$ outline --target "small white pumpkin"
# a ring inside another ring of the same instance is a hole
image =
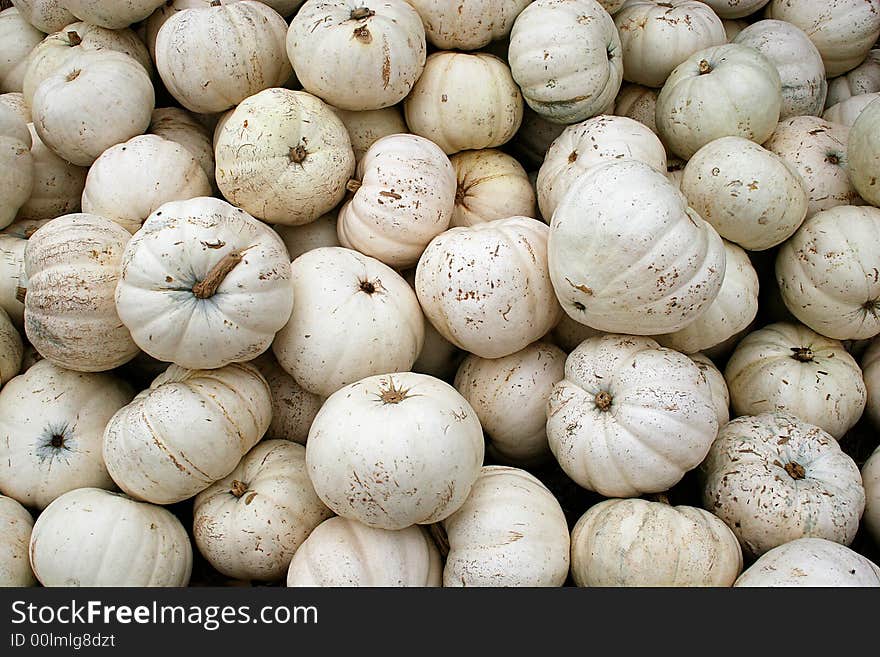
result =
[[[458,152],[449,159],[457,176],[457,187],[451,227],[466,226],[516,216],[535,217],[537,211],[535,193],[526,171],[516,159],[496,149]]]
[[[741,572],[743,563],[742,551],[736,537],[720,519],[703,509],[690,506],[671,506],[667,503],[636,499],[609,499],[592,506],[577,521],[571,534],[572,578],[578,587],[730,587]]]
[[[31,154],[34,175],[33,186],[29,199],[19,209],[15,221],[37,221],[50,220],[67,214],[79,212],[81,208],[81,197],[85,185],[88,169],[67,162],[44,144],[31,123],[28,127],[32,139]]]
[[[851,458],[841,450],[836,440],[822,429],[780,411],[738,418],[723,426],[700,468],[703,483],[702,506],[721,518],[737,536],[746,555],[758,556],[779,545],[805,536],[822,537],[848,546],[854,539],[865,504],[865,493],[858,468]]]
[[[861,587],[880,587],[880,567],[862,555],[843,545],[821,538],[807,537],[793,540],[768,551],[753,563],[735,582],[734,587]]]
[[[280,364],[305,390],[326,397],[343,387],[369,376],[398,371],[409,371],[422,348],[424,339],[424,318],[415,293],[401,276],[380,261],[352,250],[339,247],[326,247],[307,252],[292,262],[291,287],[293,309],[288,322],[275,336],[272,349]]]
[[[564,378],[565,352],[554,345],[544,342],[535,342],[521,350],[503,358],[487,359],[470,354],[461,362],[454,379],[454,386],[475,410],[483,428],[489,454],[503,462],[525,467],[541,463],[551,457],[546,431],[545,407],[554,385]]]
[[[856,95],[880,91],[880,49],[873,49],[860,65],[843,75],[831,79],[828,83],[828,96],[826,100],[826,108],[838,103]]]
[[[445,381],[452,381],[459,366],[465,356],[465,353],[441,335],[429,322],[425,322],[425,340],[422,350],[412,367],[412,371],[436,377]],[[414,270],[411,270],[413,278],[407,281],[414,287]]]
[[[400,105],[373,110],[357,111],[348,111],[334,107],[330,107],[343,123],[349,135],[356,162],[360,161],[372,145],[379,139],[388,135],[406,133],[408,130]]]
[[[81,373],[63,369],[46,360],[41,360],[9,382],[0,391],[0,489],[24,505],[42,509],[64,492],[83,487],[115,488],[101,455],[103,429],[111,416],[131,400],[134,393],[127,383],[112,375],[101,373]]]
[[[829,107],[822,113],[822,118],[826,121],[851,127],[864,109],[875,100],[880,97],[880,92],[874,92],[855,95]]]
[[[235,363],[213,370],[191,370],[173,365],[155,379],[149,387],[111,417],[104,431],[103,455],[108,471],[118,486],[134,498],[160,504],[171,504],[191,497],[232,472],[240,460],[263,437],[271,418],[271,393],[266,381],[254,366],[242,363]]]
[[[415,282],[419,301],[427,317],[441,335],[460,348],[484,358],[498,358],[512,354],[541,338],[557,324],[562,313],[551,284],[546,253],[549,228],[543,222],[526,217],[512,217],[448,230],[432,240],[419,260]]]
[[[0,387],[21,372],[23,353],[24,349],[21,337],[4,309],[0,308]]]
[[[880,206],[880,100],[875,100],[862,111],[854,122],[847,143],[847,149],[849,176],[855,189],[864,200],[875,206]]]
[[[582,342],[586,339],[602,333],[602,332],[587,326],[576,321],[566,314],[554,328],[550,335],[555,343],[567,353],[571,352]]]
[[[0,166],[4,172],[0,180],[0,228],[4,228],[13,222],[18,211],[30,198],[34,185],[34,168],[33,157],[31,153],[32,139],[26,123],[10,108],[4,106],[0,108]]]
[[[55,33],[71,23],[75,22],[75,17],[63,6],[63,0],[12,0],[12,4],[18,9],[22,17],[37,29],[48,34]]]
[[[757,12],[767,4],[770,0],[704,0],[705,4],[709,5],[722,19],[734,19],[746,17]]]
[[[426,58],[425,31],[418,13],[404,0],[385,0],[371,3],[364,0],[307,0],[290,23],[286,38],[286,51],[298,79],[305,90],[342,109],[349,110],[373,110],[391,106],[404,99],[422,74]]]
[[[861,473],[866,494],[866,503],[863,521],[865,527],[875,542],[880,543],[880,447],[878,447],[863,465]]]
[[[531,0],[471,0],[457,6],[447,0],[406,0],[415,8],[422,20],[428,41],[438,49],[476,50],[485,47],[491,42],[503,39],[508,35],[517,16],[530,4]]]
[[[462,506],[478,476],[484,455],[484,439],[478,418],[468,403],[451,385],[427,375],[405,372],[369,377],[341,389],[329,397],[313,422],[306,445],[306,458],[311,478],[319,497],[338,515],[383,529],[401,529],[414,524],[428,524],[441,521]]]
[[[523,97],[506,63],[494,56],[484,53],[465,53],[441,51],[434,53],[427,58],[424,70],[410,93],[404,101],[405,120],[412,133],[428,138],[442,148],[445,153],[452,154],[460,151],[497,147],[509,141],[520,127],[523,111]]]
[[[259,443],[247,454],[230,474],[197,495],[193,507],[193,536],[199,551],[213,567],[226,576],[246,580],[278,580],[287,573],[292,556],[315,528],[332,514],[316,495],[306,471],[305,448],[301,445],[283,440],[267,440]]]
[[[547,435],[551,449],[562,468],[576,484],[609,497],[625,497],[667,490],[703,460],[718,431],[718,421],[709,383],[694,362],[684,355],[662,347],[650,338],[607,334],[586,339],[566,359],[565,378],[554,387],[547,404]]]
[[[23,88],[23,81],[29,55],[32,51],[43,39],[45,35],[30,24],[17,8],[11,7],[0,11],[0,93],[15,92],[21,92]]]
[[[26,123],[31,123],[31,119],[30,108],[24,99],[23,93],[19,92],[9,92],[7,93],[0,93],[0,106],[10,109]]]
[[[272,403],[271,423],[267,429],[264,438],[289,440],[304,445],[312,422],[323,404],[324,398],[304,390],[278,363],[271,351],[267,351],[251,362],[260,372],[266,380],[271,391]]]
[[[519,14],[511,31],[508,57],[513,78],[522,90],[525,101],[534,111],[546,119],[560,124],[572,124],[600,114],[612,103],[621,85],[624,67],[620,37],[609,13],[596,0],[535,0]]]
[[[567,578],[570,558],[570,539],[565,516],[559,502],[541,481],[525,470],[500,466],[485,466],[464,504],[454,513],[442,522],[449,546],[443,573],[444,587],[546,587],[561,586]]]
[[[107,0],[60,0],[63,7],[80,20],[99,26],[111,29],[121,29],[147,18],[158,7],[163,4],[163,0],[127,0],[121,3],[117,1]]]
[[[689,358],[697,365],[710,387],[713,402],[716,412],[719,428],[723,427],[730,419],[730,397],[728,388],[726,382],[722,373],[708,356],[702,353],[689,354]]]
[[[156,358],[190,368],[215,368],[230,363],[251,360],[269,347],[275,334],[288,320],[293,303],[290,287],[290,264],[284,244],[275,232],[243,211],[221,200],[206,197],[165,203],[156,210],[127,244],[122,258],[122,269],[115,296],[119,317],[132,333],[132,338],[139,347]]]
[[[565,129],[565,125],[549,121],[526,105],[523,112],[523,119],[519,129],[509,145],[511,150],[523,165],[530,170],[540,167],[547,151],[552,143]]]
[[[317,248],[326,247],[340,246],[337,231],[337,222],[338,212],[332,211],[307,224],[292,226],[277,224],[272,226],[285,243],[291,261],[307,252]]]
[[[870,338],[880,333],[880,209],[868,206],[838,206],[818,213],[807,219],[794,235],[780,248],[776,260],[776,278],[785,306],[800,321],[822,335],[840,340]]]
[[[623,83],[615,100],[614,115],[626,117],[637,121],[648,127],[653,133],[657,133],[655,116],[656,110],[656,101],[660,90],[626,82]]]
[[[215,172],[214,153],[212,136],[206,128],[190,113],[180,108],[175,107],[155,108],[152,114],[148,132],[181,145],[194,156],[205,173],[211,186],[215,187]]]
[[[728,43],[734,42],[737,35],[743,30],[751,24],[746,19],[722,19]]]
[[[192,567],[192,547],[187,532],[179,520],[168,510],[155,505],[135,501],[123,495],[99,489],[85,487],[62,495],[41,513],[34,525],[29,550],[34,574],[43,586],[80,587],[182,587],[189,583]]]
[[[335,516],[318,525],[293,555],[287,575],[287,587],[438,587],[442,585],[443,565],[438,549],[425,528],[414,526],[395,531],[369,527],[358,522]]]
[[[19,328],[23,328],[24,304],[23,302],[26,288],[26,278],[24,270],[24,254],[27,244],[27,239],[5,234],[0,234],[0,306],[9,316],[13,323]]]
[[[880,339],[874,338],[861,357],[861,367],[867,394],[865,413],[875,427],[880,427]]]
[[[36,579],[31,569],[29,558],[29,544],[34,521],[30,513],[20,504],[12,498],[0,495],[0,587],[26,587],[36,585]]]

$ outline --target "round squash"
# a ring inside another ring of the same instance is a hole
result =
[[[706,4],[710,6],[714,12],[724,19],[733,19],[746,17],[757,12],[767,4],[770,0],[704,0]]]
[[[0,93],[15,92],[21,92],[23,88],[23,81],[28,62],[28,58],[33,49],[42,41],[45,35],[30,24],[17,8],[10,7],[0,11]]]
[[[324,398],[304,390],[278,363],[271,351],[267,351],[251,362],[260,372],[266,380],[271,391],[272,403],[271,422],[265,434],[264,439],[280,439],[292,441],[304,445],[312,422],[323,404]]]
[[[338,212],[332,211],[312,222],[296,226],[289,226],[277,224],[272,226],[285,243],[290,259],[294,260],[305,253],[317,248],[326,247],[340,246],[337,231],[337,222]]]
[[[76,213],[81,209],[81,199],[86,180],[88,169],[70,163],[57,155],[44,144],[31,123],[28,127],[32,141],[31,154],[33,165],[33,187],[29,198],[19,209],[15,221],[37,221],[50,220],[67,214]]]
[[[148,132],[181,145],[195,158],[205,173],[211,186],[215,188],[215,171],[213,141],[212,136],[206,128],[190,113],[180,108],[175,107],[155,108],[152,114]]]
[[[75,17],[63,6],[63,0],[12,0],[12,5],[18,9],[22,17],[37,29],[45,33],[50,34],[57,32],[67,25],[75,21]]]
[[[23,303],[27,282],[24,270],[24,254],[27,244],[27,239],[5,234],[0,234],[0,306],[9,316],[15,326],[19,329],[23,328],[24,303]]]
[[[32,193],[35,178],[33,157],[31,151],[32,139],[26,123],[10,108],[4,106],[0,108],[0,166],[4,172],[0,180],[0,228],[4,228],[13,222],[19,209],[27,202]]]
[[[419,14],[423,23],[427,39],[432,45],[439,49],[476,50],[487,46],[490,42],[504,39],[509,33],[517,16],[530,4],[531,0],[471,0],[456,6],[446,0],[407,0]]]
[[[0,388],[21,371],[24,348],[19,334],[5,310],[0,307]]]
[[[850,180],[858,193],[864,200],[875,206],[880,206],[880,101],[876,100],[864,108],[854,122],[847,143],[847,150]]]
[[[163,4],[163,0],[127,0],[121,3],[113,0],[60,0],[66,10],[81,20],[91,24],[110,29],[121,29],[146,18],[158,7]]]
[[[826,100],[826,108],[856,95],[880,91],[880,49],[873,49],[860,65],[843,75],[831,79],[828,83],[828,96]]]
[[[515,216],[535,217],[537,212],[535,194],[526,171],[516,159],[498,150],[492,149],[459,152],[449,159],[457,176],[457,186],[454,209],[450,226],[455,227],[472,225]]]
[[[835,123],[851,127],[864,109],[875,100],[880,97],[880,92],[872,92],[852,96],[838,103],[828,107],[822,115],[823,119],[831,123]]]
[[[30,108],[25,101],[22,92],[9,92],[7,93],[0,93],[0,106],[10,109],[26,123],[31,122]]]
[[[407,133],[408,131],[400,105],[373,110],[357,111],[348,111],[333,107],[330,107],[343,123],[349,135],[356,162],[360,161],[372,145],[381,138],[393,134]]]
[[[614,115],[625,117],[638,121],[649,128],[653,133],[657,133],[655,116],[656,110],[656,101],[660,90],[626,82],[623,83],[615,100]]]
[[[876,543],[880,543],[880,447],[878,447],[864,464],[861,470],[862,479],[866,494],[866,503],[863,521],[866,529]]]
[[[730,419],[730,400],[729,391],[723,375],[710,358],[702,353],[689,354],[689,357],[698,367],[709,385],[713,402],[716,412],[719,428],[723,427]]]
[[[29,558],[29,544],[34,521],[30,513],[20,504],[12,498],[0,495],[0,544],[0,587],[27,587],[36,585],[36,580],[31,569]]]

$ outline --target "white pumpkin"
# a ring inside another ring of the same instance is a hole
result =
[[[442,336],[460,348],[483,358],[498,358],[512,354],[541,338],[557,324],[562,313],[551,284],[546,254],[549,229],[543,222],[526,217],[512,217],[466,227],[450,229],[432,240],[419,260],[416,275],[416,292],[426,316]]]
[[[448,154],[466,150],[496,147],[508,142],[521,125],[523,110],[523,98],[507,64],[495,56],[484,53],[466,53],[442,51],[434,53],[427,58],[424,70],[410,93],[404,101],[405,120],[411,132],[432,140]]]
[[[503,39],[508,35],[517,16],[530,4],[531,0],[473,0],[461,4],[457,7],[446,0],[407,0],[419,14],[424,25],[427,40],[438,49],[476,50],[482,48],[491,42]]]
[[[306,471],[305,448],[301,445],[283,440],[265,440],[255,446],[226,478],[216,482],[195,497],[193,511],[193,536],[200,552],[214,568],[228,577],[247,580],[278,580],[287,573],[292,556],[316,527],[332,515],[316,495]]]
[[[867,395],[865,413],[875,427],[880,427],[880,339],[874,338],[863,354],[860,362]]]
[[[0,11],[0,93],[15,92],[21,92],[23,87],[23,80],[28,61],[29,54],[43,39],[45,35],[30,24],[17,8],[11,7]]]
[[[732,19],[746,17],[757,12],[767,4],[770,0],[704,0],[705,4],[709,5],[722,19]]]
[[[681,181],[681,189],[693,209],[716,229],[722,237],[750,250],[764,250],[782,243],[796,231],[807,214],[809,199],[803,180],[794,165],[776,154],[745,138],[730,136],[711,141],[696,152],[686,164]]]
[[[465,503],[442,523],[449,545],[443,575],[444,587],[544,587],[561,586],[567,578],[570,558],[570,539],[565,516],[559,502],[541,481],[525,470],[500,466],[485,466],[482,470]]]
[[[343,247],[327,247],[312,250],[293,261],[291,280],[293,311],[288,322],[276,335],[272,347],[279,363],[305,390],[326,397],[343,387],[369,376],[398,371],[409,371],[422,348],[424,339],[424,319],[415,293],[400,275],[378,260]]]
[[[773,0],[766,6],[766,18],[789,22],[802,29],[809,37],[821,54],[828,78],[837,76],[855,67],[863,61],[880,35],[880,0],[830,0],[819,2],[812,0]]]
[[[689,354],[689,357],[698,367],[709,385],[713,402],[716,412],[719,428],[724,426],[730,420],[730,397],[728,388],[722,372],[718,369],[710,358],[702,353]]]
[[[26,123],[31,123],[31,118],[30,109],[21,92],[9,92],[7,93],[0,93],[0,106],[10,109]]]
[[[672,70],[697,51],[727,43],[727,38],[721,19],[706,3],[689,0],[628,0],[615,16],[614,21],[620,36],[624,68],[624,80],[650,87],[662,87]]]
[[[623,159],[635,159],[664,174],[667,166],[666,152],[658,137],[645,125],[635,120],[621,116],[601,115],[577,124],[568,126],[551,145],[539,170],[536,184],[538,201],[543,217],[550,219],[562,198],[572,185],[583,173],[600,164]]]
[[[768,551],[753,563],[737,580],[734,587],[861,587],[880,587],[880,567],[862,555],[843,545],[821,538],[807,537],[793,540]]]
[[[576,484],[609,497],[626,497],[667,490],[703,460],[718,431],[718,422],[709,383],[694,362],[682,354],[662,347],[650,338],[607,334],[587,339],[568,356],[565,367],[565,378],[554,387],[547,404],[547,434],[551,450],[562,468]]]
[[[719,293],[725,273],[725,254],[722,240],[714,229],[687,206],[685,198],[664,175],[641,161],[622,160],[594,167],[575,181],[553,214],[548,246],[550,274],[556,294],[564,310],[575,320],[602,331],[653,334],[673,332],[682,329],[704,312]]]
[[[425,528],[412,526],[395,531],[369,527],[356,521],[334,516],[316,527],[294,554],[287,575],[287,587],[438,587],[442,585],[443,564],[438,550]]]
[[[372,3],[359,0],[307,0],[291,22],[286,38],[286,50],[297,78],[305,90],[342,109],[349,110],[373,110],[391,106],[404,99],[422,74],[426,57],[425,31],[418,13],[404,0],[386,0]]]
[[[445,381],[452,381],[459,366],[465,356],[465,353],[441,335],[430,323],[425,322],[425,339],[422,350],[412,367],[412,371],[436,377]],[[410,270],[413,276],[412,280],[407,279],[411,286],[414,286],[414,270]]]
[[[231,4],[242,0],[167,0],[156,9],[141,25],[140,34],[148,49],[151,60],[156,61],[155,49],[158,32],[167,20],[173,15],[186,9],[197,8],[206,8],[216,4]],[[266,4],[271,6],[271,2],[263,2]]]
[[[831,79],[828,83],[828,96],[826,100],[826,108],[856,95],[880,91],[880,49],[873,49],[860,65],[843,75]]]
[[[88,169],[70,163],[57,155],[44,144],[31,123],[28,127],[32,141],[31,154],[33,165],[33,187],[29,198],[19,209],[16,221],[37,221],[50,220],[67,214],[79,212],[81,208],[81,197],[85,185]]]
[[[355,190],[353,197],[343,205],[339,213],[337,226],[339,241],[345,247],[355,249],[392,267],[403,268],[415,265],[428,243],[448,227],[454,211],[457,184],[454,170],[448,158],[437,144],[417,135],[399,134],[385,137],[375,142],[357,166],[357,181],[349,186]]]
[[[536,342],[504,358],[488,359],[469,354],[461,364],[455,376],[454,385],[475,411],[483,428],[489,454],[503,462],[525,467],[541,463],[551,457],[546,431],[545,407],[554,385],[563,379],[566,354],[560,348],[545,342]]]
[[[63,0],[12,0],[12,4],[18,9],[21,16],[37,29],[42,32],[49,34],[55,33],[75,21],[75,17],[63,6]]]
[[[692,322],[678,331],[657,337],[658,342],[664,346],[689,354],[710,349],[719,345],[747,328],[755,318],[759,309],[759,283],[758,276],[746,252],[734,244],[724,241],[724,247],[726,264],[724,278],[719,292],[706,311],[701,314]]]
[[[880,92],[872,92],[852,96],[842,101],[827,108],[822,115],[823,119],[829,122],[851,127],[864,109],[875,100],[880,97]]]
[[[405,372],[369,377],[341,389],[329,397],[313,422],[306,445],[306,458],[311,478],[318,496],[338,515],[383,529],[401,529],[414,524],[428,524],[441,521],[462,506],[478,476],[484,455],[484,442],[479,420],[467,401],[449,384],[426,375]]]
[[[229,363],[251,360],[269,347],[275,334],[288,321],[293,302],[290,292],[290,265],[284,244],[275,232],[243,211],[219,199],[196,198],[186,201],[174,201],[163,204],[145,221],[143,226],[127,244],[123,255],[121,275],[116,290],[116,305],[119,316],[140,348],[156,358],[190,368],[217,368]]]
[[[85,487],[62,495],[40,515],[34,525],[29,550],[34,573],[42,585],[48,587],[180,587],[189,584],[192,567],[192,547],[185,528],[170,511],[155,505],[135,501],[123,495],[93,488]]]
[[[279,439],[288,440],[304,445],[312,422],[323,404],[324,398],[304,390],[278,363],[271,351],[267,351],[252,362],[266,380],[271,391],[272,403],[271,422],[265,434],[265,439]]]
[[[152,114],[148,132],[181,145],[194,156],[205,173],[211,186],[215,186],[215,172],[214,153],[212,136],[204,126],[196,120],[192,114],[180,108],[175,107],[155,108]]]
[[[6,383],[20,372],[22,364],[23,352],[23,344],[19,334],[5,310],[0,307],[0,387]]]
[[[850,179],[856,190],[863,199],[875,206],[880,206],[880,100],[875,100],[862,111],[854,122],[847,143],[848,166]]]
[[[326,247],[340,246],[337,231],[337,222],[338,212],[332,211],[307,224],[291,226],[277,224],[272,226],[285,243],[290,259],[294,260],[305,253],[317,248]]]
[[[355,160],[348,134],[342,122],[324,102],[309,93],[272,87],[247,98],[219,125],[215,138],[216,182],[225,198],[254,216],[267,222],[294,225],[308,223],[334,208],[343,199],[346,183],[355,170]]]
[[[716,139],[726,136],[739,136],[761,144],[772,135],[780,116],[782,97],[780,76],[774,64],[754,48],[738,44],[727,44],[698,51],[676,67],[665,82],[657,99],[655,119],[659,135],[670,151],[687,160],[703,146]]]
[[[110,50],[81,52],[69,58],[39,84],[34,93],[32,108],[35,129],[44,143],[63,159],[80,166],[90,166],[105,149],[146,131],[155,102],[155,94],[149,75],[137,61],[125,54]]]
[[[27,282],[24,270],[24,254],[28,239],[2,234],[0,238],[0,306],[9,316],[15,326],[19,328],[23,327],[24,304],[25,292]]]
[[[554,123],[542,117],[526,105],[523,112],[523,119],[519,129],[509,145],[512,153],[514,153],[523,166],[531,170],[540,167],[547,151],[552,143],[562,132],[566,128],[564,124]]]
[[[615,115],[629,118],[637,121],[648,127],[653,133],[657,133],[655,116],[656,110],[656,101],[660,90],[626,82],[623,83],[615,100]]]
[[[184,107],[192,112],[207,113],[220,112],[236,105],[246,98],[268,88],[282,86],[291,75],[292,69],[285,51],[287,24],[277,12],[262,2],[247,1],[222,4],[212,2],[208,5],[184,9],[168,17],[156,35],[155,56],[156,68],[168,91]]]
[[[880,543],[880,447],[878,447],[863,465],[861,473],[866,494],[866,503],[863,521],[868,532],[876,543]]]
[[[740,32],[751,24],[745,19],[722,19],[728,43],[732,43]]]
[[[134,498],[159,504],[169,504],[189,498],[231,473],[244,455],[263,437],[271,418],[271,393],[266,381],[254,366],[242,363],[235,363],[213,370],[190,370],[173,365],[155,379],[149,387],[111,417],[104,431],[103,456],[109,473],[120,488]]]
[[[624,68],[619,34],[608,12],[596,0],[536,0],[518,15],[511,31],[508,57],[513,78],[522,90],[525,101],[536,113],[551,121],[564,124],[576,123],[602,113],[613,101],[621,85]]]
[[[785,306],[800,321],[822,335],[840,340],[869,338],[880,333],[880,209],[871,207],[839,206],[818,213],[809,218],[779,250],[776,261],[776,278]]]
[[[496,149],[458,152],[449,159],[457,176],[457,187],[453,214],[450,227],[467,226],[515,216],[535,217],[537,211],[535,194],[526,171],[516,159]]]
[[[820,115],[825,105],[828,88],[823,61],[819,52],[802,29],[788,22],[777,20],[762,20],[754,23],[739,33],[732,42],[752,47],[765,55],[778,71],[782,86],[782,103],[780,119],[801,115]]]
[[[164,4],[163,0],[127,0],[122,3],[112,0],[61,0],[61,4],[73,15],[83,21],[99,26],[111,29],[121,29],[147,18],[157,7]]]
[[[608,499],[590,507],[580,518],[572,530],[571,541],[572,578],[579,587],[730,587],[742,570],[743,560],[741,549],[736,537],[720,519],[705,510],[690,506],[672,506],[667,503],[636,499]]]
[[[813,116],[798,116],[781,121],[771,136],[762,146],[788,161],[800,174],[809,195],[808,217],[818,212],[840,205],[861,204],[861,200],[849,177],[847,145],[850,129],[843,125],[836,124]]]
[[[758,556],[779,545],[806,536],[824,538],[846,545],[850,544],[855,536],[865,504],[865,493],[858,468],[833,437],[818,427],[781,411],[737,418],[722,427],[701,466],[703,507],[720,517],[737,536],[746,555]]]
[[[409,131],[399,105],[374,110],[356,111],[349,111],[330,107],[343,123],[349,135],[356,162],[360,161],[372,145],[379,139],[388,135],[405,133]]]
[[[0,110],[0,166],[4,172],[0,180],[0,228],[4,228],[13,222],[19,209],[28,201],[34,186],[34,168],[33,157],[31,153],[32,139],[26,123],[10,108],[3,106]]]
[[[111,416],[131,400],[134,393],[126,382],[110,374],[82,373],[63,369],[46,360],[40,360],[25,372],[9,381],[0,392],[0,489],[24,505],[42,509],[64,492],[83,487],[115,488],[101,455],[103,429]]]
[[[31,569],[29,558],[29,544],[34,521],[30,513],[20,504],[12,498],[0,495],[0,587],[26,587],[36,585],[36,580]]]
[[[574,320],[566,314],[554,328],[550,335],[555,343],[567,353],[571,352],[582,342],[586,339],[593,336],[598,335],[602,332],[580,323]]]

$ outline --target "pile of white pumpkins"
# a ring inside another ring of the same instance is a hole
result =
[[[0,583],[14,586],[178,586],[246,583],[297,586],[880,586],[880,103],[880,0],[12,0],[0,14]]]

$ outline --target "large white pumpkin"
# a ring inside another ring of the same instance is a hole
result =
[[[709,5],[722,19],[734,19],[746,17],[757,12],[767,4],[770,0],[704,0],[705,4]]]
[[[60,30],[65,26],[75,21],[75,17],[63,6],[63,0],[12,0],[12,5],[18,9],[22,17],[37,29],[47,34],[51,34]]]
[[[271,422],[265,433],[265,439],[280,439],[293,441],[300,444],[305,444],[310,427],[325,398],[304,390],[278,363],[271,351],[267,351],[252,362],[267,381],[271,392],[272,402]]]
[[[130,330],[135,343],[153,357],[189,368],[215,368],[229,363],[251,360],[269,347],[275,334],[288,320],[293,302],[290,292],[290,265],[284,244],[274,231],[238,208],[215,198],[197,198],[165,203],[154,212],[128,243],[123,255],[121,276],[116,289],[116,306],[121,320]]]
[[[409,131],[404,119],[401,105],[373,110],[357,111],[349,111],[330,106],[331,108],[343,123],[349,135],[356,162],[360,161],[372,145],[379,139],[388,135],[405,133]]]
[[[163,0],[128,0],[121,2],[110,0],[61,0],[63,7],[80,20],[109,29],[120,29],[147,18],[157,7],[164,4]]]
[[[550,274],[556,294],[564,310],[575,320],[602,331],[647,334],[660,334],[680,330],[704,312],[719,293],[725,273],[725,254],[722,240],[714,229],[687,206],[686,199],[669,181],[666,176],[641,161],[623,160],[594,167],[575,181],[554,212],[548,246]]]
[[[0,307],[7,313],[14,324],[19,328],[23,328],[24,300],[26,285],[26,277],[24,271],[24,254],[27,244],[27,239],[7,234],[0,234]]]
[[[726,522],[736,535],[747,555],[758,556],[779,545],[806,536],[825,538],[848,546],[855,536],[865,504],[865,493],[858,468],[833,437],[818,427],[802,421],[789,414],[774,412],[738,418],[723,426],[700,469],[703,482],[702,505]]]
[[[44,34],[30,24],[17,8],[11,7],[0,11],[0,93],[15,92],[21,92],[23,88],[23,81],[30,53],[44,39]]]
[[[457,181],[454,210],[450,225],[454,227],[463,226],[516,216],[536,217],[537,211],[535,193],[526,171],[516,159],[496,149],[484,149],[457,153],[449,159],[456,173]]]
[[[32,194],[35,176],[33,158],[31,151],[32,139],[26,123],[10,108],[4,106],[0,108],[0,166],[4,172],[0,180],[0,227],[4,228],[13,222],[19,209],[26,203]]]
[[[182,587],[189,583],[192,567],[192,547],[185,528],[170,511],[158,506],[132,500],[123,495],[99,489],[84,487],[61,496],[38,516],[32,532],[29,550],[34,573],[44,587]]]
[[[17,375],[21,370],[23,354],[23,345],[21,337],[5,310],[0,307],[0,387]]]
[[[713,404],[715,408],[718,421],[719,428],[728,422],[730,418],[730,400],[729,391],[726,382],[722,373],[708,356],[702,353],[689,354],[689,358],[697,365],[710,387]]]
[[[63,369],[46,360],[40,360],[25,372],[9,381],[0,392],[0,491],[27,506],[42,509],[58,496],[70,490],[83,487],[115,488],[101,456],[103,430],[110,417],[131,400],[134,393],[127,383],[110,374],[82,373]]]
[[[28,127],[32,139],[31,156],[33,163],[33,187],[29,198],[19,209],[16,220],[21,221],[29,220],[34,221],[50,220],[66,214],[79,212],[81,205],[81,197],[85,185],[88,169],[67,162],[44,144],[31,123]]]
[[[840,124],[851,127],[863,110],[875,100],[880,97],[880,92],[872,92],[852,96],[842,101],[827,108],[822,115],[822,118],[829,122]]]
[[[0,587],[24,587],[36,585],[36,580],[31,569],[29,558],[29,544],[34,521],[30,513],[20,504],[12,498],[0,495]]]
[[[438,49],[474,50],[487,46],[490,42],[502,39],[508,35],[517,16],[529,5],[532,0],[470,0],[457,6],[447,0],[406,0],[415,8],[422,20],[428,41]]]
[[[119,487],[133,497],[158,504],[169,504],[191,497],[231,473],[241,459],[263,436],[271,420],[271,394],[266,380],[250,364],[234,363],[214,370],[190,370],[173,365],[155,379],[150,386],[111,417],[104,431],[103,454],[107,469]]]
[[[700,586],[723,587],[731,586],[741,571],[743,563],[742,551],[736,537],[720,519],[705,510],[689,506],[671,506],[667,503],[636,499],[609,499],[592,506],[578,520],[572,531],[572,575],[575,585],[583,587],[691,587]]]
[[[215,184],[215,170],[213,140],[208,130],[188,111],[175,107],[155,108],[152,114],[148,132],[179,144],[192,154],[204,171],[212,188]]]
[[[880,447],[878,447],[863,465],[861,473],[866,494],[866,503],[863,521],[868,532],[876,543],[880,543]]]
[[[853,185],[862,198],[873,205],[880,207],[880,101],[875,100],[862,111],[854,122],[847,143],[847,153],[849,161],[849,175]]]
[[[284,242],[291,260],[294,260],[308,251],[322,247],[340,246],[337,231],[337,218],[339,214],[335,211],[331,211],[312,222],[296,226],[274,225],[273,227]]]
[[[484,439],[478,418],[466,400],[449,384],[426,375],[405,372],[368,377],[341,389],[328,398],[312,425],[306,445],[306,456],[310,477],[320,498],[338,515],[383,529],[401,529],[412,525],[439,522],[453,513],[463,504],[479,474],[484,455]]]
[[[554,387],[547,404],[547,434],[551,450],[563,469],[578,485],[609,497],[625,497],[667,490],[703,460],[718,431],[718,422],[709,384],[697,366],[686,356],[664,348],[649,338],[607,334],[586,339],[568,357],[565,367],[565,378]]]

